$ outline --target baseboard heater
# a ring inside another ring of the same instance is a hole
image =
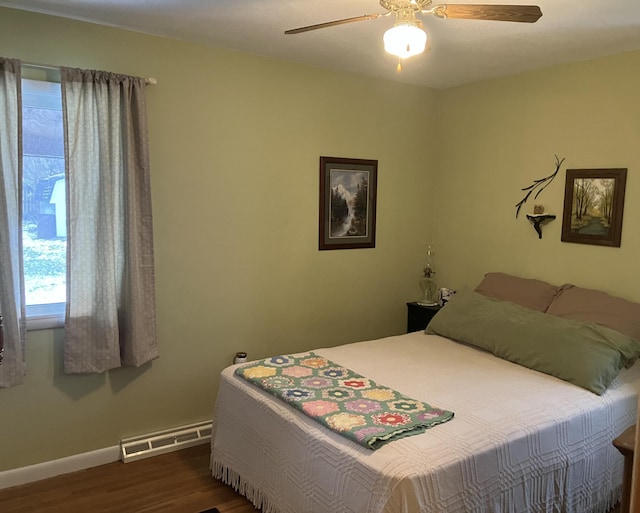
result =
[[[121,460],[125,463],[189,447],[210,442],[212,431],[212,422],[203,422],[175,428],[163,431],[156,432],[145,435],[121,440],[120,444],[121,450]]]

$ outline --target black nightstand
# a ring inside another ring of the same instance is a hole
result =
[[[424,330],[436,313],[440,310],[441,306],[424,306],[420,305],[416,302],[410,302],[406,304],[408,309],[407,322],[407,333],[411,332]]]

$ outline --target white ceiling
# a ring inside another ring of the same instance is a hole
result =
[[[196,42],[326,68],[345,70],[437,88],[444,88],[558,64],[640,49],[640,0],[462,0],[456,3],[533,4],[541,6],[543,17],[535,24],[469,20],[446,20],[426,15],[422,17],[431,42],[431,51],[407,60],[400,75],[395,71],[397,60],[383,51],[382,34],[394,23],[391,17],[342,25],[295,35],[284,35],[284,30],[343,18],[385,12],[375,0],[42,0],[0,0],[1,6],[83,20],[181,40]]]

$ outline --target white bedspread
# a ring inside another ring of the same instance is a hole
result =
[[[376,451],[368,450],[326,429],[299,412],[233,374],[235,366],[223,370],[214,418],[211,462],[213,475],[234,487],[266,513],[605,513],[619,498],[622,479],[622,458],[611,441],[635,422],[640,374],[640,363],[622,371],[603,396],[441,337],[416,333],[314,351],[320,355],[409,396],[455,412],[454,419],[420,434],[389,443]]]

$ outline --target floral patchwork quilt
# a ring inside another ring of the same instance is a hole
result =
[[[256,386],[281,399],[329,429],[369,449],[377,449],[386,443],[407,436],[419,434],[434,426],[452,420],[454,413],[405,396],[391,389],[377,384],[373,381],[314,353],[310,352],[302,355],[279,355],[238,367],[235,373]]]

